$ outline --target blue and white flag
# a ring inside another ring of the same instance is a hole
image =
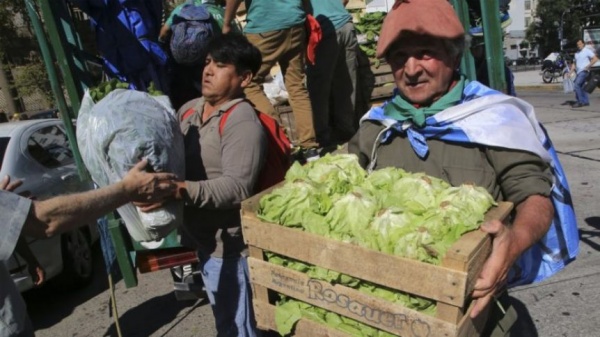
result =
[[[410,121],[399,122],[384,115],[384,106],[372,108],[361,120],[376,120],[382,123],[385,127],[378,137],[378,142],[386,142],[394,129],[407,136],[418,157],[425,158],[428,152],[427,139],[436,139],[453,142],[473,143],[477,144],[532,152],[549,164],[554,177],[554,182],[550,197],[555,209],[554,218],[547,234],[537,243],[520,256],[509,276],[509,287],[541,281],[563,269],[565,265],[577,258],[579,247],[579,236],[571,196],[566,177],[554,148],[545,130],[536,118],[533,106],[523,100],[503,94],[474,81],[465,86],[462,103],[427,118],[423,128],[415,127]],[[376,163],[376,144],[371,157],[371,169]]]

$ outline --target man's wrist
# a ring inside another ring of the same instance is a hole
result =
[[[128,201],[133,200],[136,196],[137,189],[132,186],[127,180],[128,179],[123,179],[115,184],[115,188],[117,188],[119,192],[118,193],[119,197],[124,199]]]
[[[177,182],[176,183],[177,186],[176,191],[174,197],[178,200],[185,199],[183,198],[187,197],[187,185],[186,181],[179,181]]]

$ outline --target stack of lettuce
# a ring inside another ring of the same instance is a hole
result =
[[[440,179],[420,173],[411,173],[395,168],[385,168],[369,174],[359,166],[356,155],[326,155],[303,166],[296,163],[288,171],[284,184],[261,198],[257,216],[265,221],[302,230],[385,253],[433,264],[439,264],[446,251],[465,233],[477,229],[487,211],[495,202],[489,193],[483,188],[471,185],[453,187]],[[431,315],[435,315],[435,302],[403,293],[332,271],[273,254],[268,254],[269,262],[306,273],[309,277],[344,285],[403,306]],[[279,333],[286,336],[300,318],[307,318],[344,331],[353,336],[393,336],[388,333],[314,306],[282,296],[277,304],[276,319]]]

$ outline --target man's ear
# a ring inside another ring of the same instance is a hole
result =
[[[241,86],[242,88],[246,88],[251,82],[253,78],[253,75],[251,71],[245,71],[240,75],[242,79]]]

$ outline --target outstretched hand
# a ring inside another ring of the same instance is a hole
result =
[[[152,203],[163,202],[171,197],[175,195],[176,188],[175,179],[177,178],[175,174],[169,173],[149,173],[144,170],[148,163],[147,159],[144,159],[134,166],[125,176],[122,181],[124,188],[128,192],[131,201],[137,202]]]
[[[11,182],[11,179],[8,175],[1,179],[0,181],[0,190],[5,190],[11,192],[15,190],[20,186],[22,185],[22,181],[20,180],[16,180]]]
[[[163,206],[166,200],[158,202],[135,202],[133,203],[140,211],[145,212],[150,212],[160,208]],[[175,200],[179,200],[183,199],[187,196],[187,192],[186,185],[185,181],[178,181],[173,183],[177,184],[174,195],[173,195]]]
[[[495,295],[499,294],[505,287],[507,282],[509,272],[516,258],[511,250],[511,244],[514,244],[514,232],[510,226],[505,226],[500,220],[492,220],[485,223],[481,226],[481,230],[492,236],[492,252],[484,264],[481,272],[476,282],[472,296],[475,300],[475,304],[470,316],[474,319],[488,305]]]
[[[33,265],[28,265],[29,272],[32,278],[33,284],[37,287],[41,286],[46,280],[46,276],[45,271],[41,265],[37,264]]]

